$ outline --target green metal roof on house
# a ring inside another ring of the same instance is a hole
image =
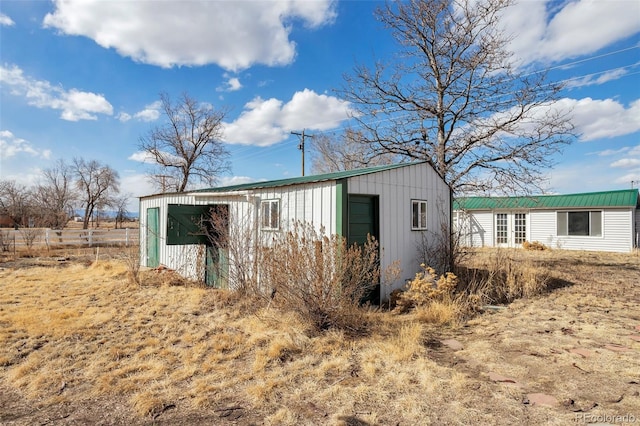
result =
[[[385,165],[344,171],[291,178],[285,179],[257,182],[221,187],[210,188],[191,191],[195,193],[202,192],[228,192],[278,187],[309,183],[314,183],[349,178],[379,172],[420,164],[427,163],[425,160],[420,162],[402,163],[389,165]]]
[[[585,193],[562,195],[549,195],[506,197],[465,197],[454,200],[454,210],[488,210],[511,209],[587,208],[618,207],[635,207],[640,205],[638,189]]]

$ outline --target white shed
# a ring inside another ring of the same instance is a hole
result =
[[[553,248],[576,250],[609,251],[614,252],[631,252],[640,243],[640,202],[638,189],[559,195],[526,196],[518,197],[470,197],[455,199],[454,204],[453,226],[458,230],[462,245],[474,247],[519,247],[526,241],[536,241]]]
[[[379,240],[381,271],[399,260],[402,273],[397,281],[381,288],[380,297],[386,300],[392,290],[401,286],[419,270],[419,249],[426,236],[427,244],[442,240],[440,233],[448,231],[451,220],[451,189],[428,162],[388,165],[334,173],[206,189],[182,193],[168,193],[145,196],[140,198],[140,241],[142,266],[155,267],[162,265],[175,270],[187,277],[199,279],[216,286],[234,286],[224,278],[233,275],[220,269],[213,273],[207,264],[230,254],[213,250],[197,231],[197,221],[210,209],[223,209],[228,212],[229,228],[238,231],[253,229],[258,234],[287,231],[295,220],[307,223],[328,235],[333,234],[344,236],[350,244],[365,242],[368,234]]]

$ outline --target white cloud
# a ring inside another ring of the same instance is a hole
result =
[[[11,26],[15,25],[14,21],[8,16],[6,14],[0,13],[0,26]]]
[[[4,160],[23,153],[33,157],[38,157],[46,159],[50,158],[51,154],[51,150],[39,150],[34,148],[32,144],[24,139],[16,137],[13,133],[7,130],[0,130],[0,157]]]
[[[267,100],[257,97],[245,105],[244,110],[236,120],[230,123],[225,123],[224,134],[224,140],[229,143],[263,146],[268,146],[283,141],[289,137],[291,131],[304,129],[313,130],[327,130],[339,126],[341,122],[349,117],[350,112],[349,103],[332,96],[320,95],[309,89],[305,89],[301,92],[296,92],[290,101],[285,104],[280,100],[273,98]]]
[[[216,88],[216,91],[221,92],[230,92],[239,90],[243,87],[238,77],[232,77],[225,73],[224,76],[227,80],[220,86]]]
[[[511,50],[525,63],[540,61],[559,61],[570,58],[591,54],[613,43],[624,39],[639,32],[640,25],[637,2],[620,0],[609,1],[591,0],[566,1],[561,3],[522,0],[505,11],[502,22],[507,32],[515,36],[511,44]]]
[[[132,115],[128,113],[124,112],[118,113],[117,118],[122,122],[126,122],[130,120],[135,118],[139,121],[149,122],[157,120],[160,116],[161,101],[156,101],[145,106],[143,110],[139,111]]]
[[[571,79],[567,81],[566,86],[568,88],[584,87],[586,86],[599,85],[620,78],[628,74],[628,70],[624,68],[613,70],[602,73],[589,75],[577,78]]]
[[[625,158],[616,161],[610,164],[612,165],[609,166],[616,168],[636,168],[640,167],[640,159],[636,158]]]
[[[86,36],[105,48],[113,48],[120,54],[144,63],[166,67],[185,65],[202,65],[214,63],[225,69],[235,71],[248,68],[256,63],[270,66],[290,64],[295,58],[295,42],[289,39],[292,25],[299,20],[307,27],[314,28],[333,22],[336,15],[334,0],[210,1],[112,1],[90,0],[54,0],[55,10],[44,17],[44,26],[54,28],[65,34]]]
[[[244,184],[261,181],[264,181],[264,179],[257,179],[245,176],[233,176],[229,177],[220,177],[218,186],[221,187]]]
[[[8,87],[13,95],[25,97],[29,105],[35,106],[39,108],[48,108],[61,110],[61,118],[68,121],[89,120],[97,120],[96,114],[113,115],[113,109],[110,103],[100,94],[89,92],[80,91],[76,89],[65,90],[61,87],[51,85],[48,81],[38,80],[24,75],[22,70],[15,65],[9,68],[0,65],[0,81],[4,86]]]
[[[577,132],[580,136],[580,141],[588,141],[603,138],[609,138],[634,133],[640,130],[640,99],[633,101],[627,108],[622,104],[617,101],[611,99],[597,100],[587,97],[579,100],[567,98],[564,98],[558,101],[558,105],[568,110],[572,110],[573,120]]]
[[[626,152],[630,150],[630,147],[621,147],[623,148],[612,150],[614,149],[609,149],[601,151],[591,153],[587,154],[594,154],[600,156],[611,156]]]
[[[144,163],[151,164],[155,163],[154,157],[149,154],[149,153],[142,151],[137,151],[128,157],[128,160],[131,160]]]

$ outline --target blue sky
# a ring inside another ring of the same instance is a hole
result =
[[[384,3],[372,1],[289,0],[277,1],[132,1],[76,0],[54,1],[0,0],[0,179],[13,179],[27,185],[38,182],[42,170],[52,166],[55,160],[78,157],[107,163],[121,174],[122,192],[137,196],[156,192],[144,178],[145,166],[137,149],[138,139],[161,120],[158,104],[160,91],[176,98],[184,92],[217,108],[228,108],[224,137],[231,154],[232,172],[221,179],[221,185],[301,175],[298,139],[289,133],[304,129],[313,134],[336,131],[349,124],[349,106],[336,92],[356,63],[370,64],[377,58],[389,58],[396,48],[390,35],[375,18],[373,12]],[[620,189],[640,186],[640,3],[636,0],[595,0],[555,1],[523,0],[504,13],[504,29],[513,35],[513,56],[530,71],[549,70],[549,78],[568,82],[560,103],[571,108],[579,140],[566,149],[548,175],[548,192],[565,193]],[[131,209],[137,211],[137,201],[132,200]]]

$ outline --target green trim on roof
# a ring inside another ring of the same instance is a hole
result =
[[[640,207],[639,193],[638,189],[625,190],[610,191],[561,195],[546,195],[530,196],[508,197],[464,197],[454,200],[454,210],[489,210],[512,209],[548,209],[613,207]]]
[[[204,192],[228,192],[257,189],[278,187],[309,183],[313,183],[343,179],[405,167],[419,164],[428,163],[425,161],[419,162],[403,163],[388,165],[378,166],[366,168],[323,174],[305,176],[293,178],[277,180],[258,182],[221,187],[217,187],[197,190],[189,192],[195,193]]]

